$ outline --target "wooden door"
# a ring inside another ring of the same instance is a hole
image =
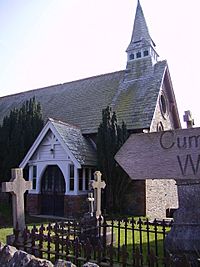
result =
[[[46,169],[43,175],[41,183],[41,213],[46,215],[63,216],[64,216],[64,202],[65,186],[65,182],[64,177],[61,171],[57,165],[51,165],[46,168]]]

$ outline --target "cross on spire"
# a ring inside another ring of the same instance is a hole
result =
[[[26,181],[23,177],[23,171],[20,167],[16,169],[12,169],[11,172],[11,178],[10,182],[6,182],[2,183],[2,192],[10,192],[12,195],[12,199],[13,219],[13,226],[16,230],[17,226],[19,230],[24,230],[25,228],[24,204],[24,193],[28,190],[32,189],[32,182],[30,181]]]
[[[96,218],[99,218],[101,215],[101,189],[104,189],[106,185],[106,183],[100,179],[102,175],[100,171],[96,171],[94,174],[94,179],[96,180],[92,181],[91,180],[91,185],[92,187],[95,191],[96,213]]]

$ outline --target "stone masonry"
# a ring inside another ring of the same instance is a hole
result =
[[[6,245],[0,244],[0,266],[3,267],[53,267],[75,267],[77,266],[70,262],[69,261],[59,260],[53,265],[50,261],[42,259],[36,258],[36,257],[25,252],[20,250],[18,250],[14,247]],[[83,265],[83,267],[98,267],[98,265],[93,263],[88,262]]]

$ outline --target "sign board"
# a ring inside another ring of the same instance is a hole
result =
[[[188,129],[182,129],[152,133],[132,134],[118,152],[115,157],[116,160],[132,179],[200,179],[200,128],[192,128]]]

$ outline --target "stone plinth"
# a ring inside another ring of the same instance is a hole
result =
[[[81,221],[81,237],[80,235],[81,240],[86,240],[88,237],[92,242],[94,241],[95,243],[97,236],[98,238],[98,233],[97,220],[95,216],[91,216],[91,213],[85,213]]]
[[[165,242],[165,246],[166,250],[172,254],[174,258],[181,259],[185,254],[191,263],[191,266],[199,266],[199,262],[197,260],[197,252],[200,252],[200,185],[199,180],[181,180],[177,181],[179,202],[179,208],[174,214],[174,224],[170,232],[166,238]]]

